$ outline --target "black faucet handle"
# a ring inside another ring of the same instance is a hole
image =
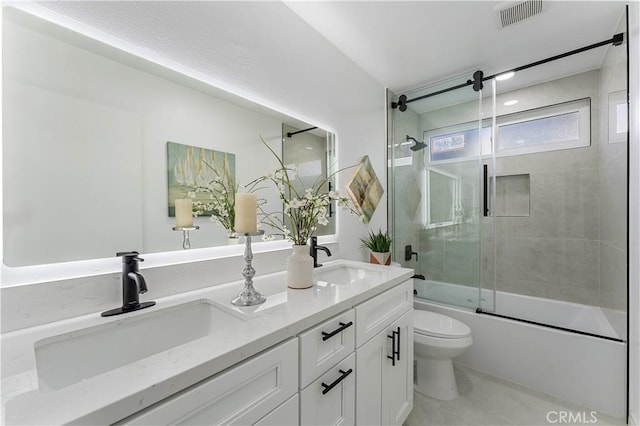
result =
[[[142,262],[144,259],[139,257],[138,258],[139,254],[137,251],[131,251],[127,252],[119,252],[115,255],[118,257],[122,257],[123,264],[124,263],[130,263],[134,261]]]

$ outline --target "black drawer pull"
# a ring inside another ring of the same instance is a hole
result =
[[[322,383],[321,384],[324,389],[323,388],[322,394],[326,394],[327,393],[338,384],[353,372],[352,368],[347,370],[348,371],[342,371],[344,370],[340,369],[341,376],[329,385]]]
[[[392,332],[392,335],[387,335],[388,338],[392,339],[392,355],[388,355],[387,358],[392,360],[392,366],[395,366],[395,362],[400,360],[400,327],[396,327],[398,328]]]
[[[347,323],[339,322],[340,326],[340,327],[332,332],[328,333],[326,332],[322,332],[322,340],[325,341],[337,334],[338,334],[344,330],[354,324],[351,320]]]

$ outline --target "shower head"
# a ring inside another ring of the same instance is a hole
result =
[[[413,151],[418,151],[423,149],[428,146],[427,145],[423,143],[408,135],[406,135],[406,140],[409,141],[413,141],[414,143],[415,144],[409,148]]]
[[[409,148],[413,151],[418,151],[423,149],[428,146],[427,145],[421,142],[416,142],[416,144]]]

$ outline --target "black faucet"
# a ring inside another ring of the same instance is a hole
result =
[[[310,255],[313,259],[314,263],[314,268],[322,266],[322,264],[319,264],[317,260],[318,253],[318,249],[324,251],[327,255],[328,256],[332,256],[331,252],[328,247],[320,246],[317,243],[317,237],[315,236],[311,236],[310,239]]]
[[[143,276],[139,273],[138,263],[145,260],[138,257],[138,252],[132,251],[130,252],[119,252],[116,256],[122,256],[122,287],[123,303],[122,307],[109,310],[101,313],[102,317],[117,315],[142,309],[155,305],[154,301],[139,303],[139,294],[144,294],[147,290],[146,282]]]

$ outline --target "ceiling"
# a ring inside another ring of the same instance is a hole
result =
[[[287,6],[379,82],[398,94],[429,84],[462,76],[465,82],[475,70],[482,70],[489,75],[611,38],[623,15],[625,2],[613,1],[543,1],[542,13],[502,29],[498,17],[498,9],[518,2],[468,1],[302,1],[286,2]],[[606,49],[599,49],[580,65],[582,70],[600,66]],[[556,71],[569,76],[571,69]],[[566,61],[569,68],[572,61]]]
[[[475,70],[483,70],[486,76],[611,38],[623,17],[625,2],[613,0],[599,1],[566,1],[542,0],[542,13],[505,28],[500,27],[498,10],[516,2],[476,1],[390,1],[367,0],[355,1],[303,0],[288,0],[283,3],[302,19],[277,29],[287,37],[295,37],[296,29],[308,24],[338,49],[381,84],[397,94],[420,95],[420,89],[431,92],[436,87],[442,88],[468,81]],[[257,13],[268,14],[267,2],[248,3],[257,11],[244,22],[227,23],[229,15],[234,19],[239,9],[235,1],[203,2],[164,1],[160,2],[115,1],[57,2],[44,1],[39,4],[122,39],[141,41],[149,51],[157,52],[188,68],[200,70],[210,76],[233,75],[234,79],[255,79],[253,71],[261,59],[273,56],[277,47],[270,37],[269,16],[256,23],[250,19]],[[556,78],[600,67],[607,49],[601,48],[560,61],[555,61],[552,66],[531,69],[528,84],[532,77],[545,82],[545,73]],[[469,100],[434,97],[428,101],[412,103],[410,107],[418,113],[438,107],[437,102],[457,103]],[[264,36],[255,41],[245,37],[244,32],[253,29]],[[466,91],[452,96],[473,96],[474,91]],[[503,85],[502,89],[515,88],[511,82]],[[251,57],[256,50],[262,52],[260,58]],[[225,52],[233,52],[233,57],[225,58]],[[285,57],[283,61],[292,61],[293,57]],[[526,81],[519,77],[521,85]]]

